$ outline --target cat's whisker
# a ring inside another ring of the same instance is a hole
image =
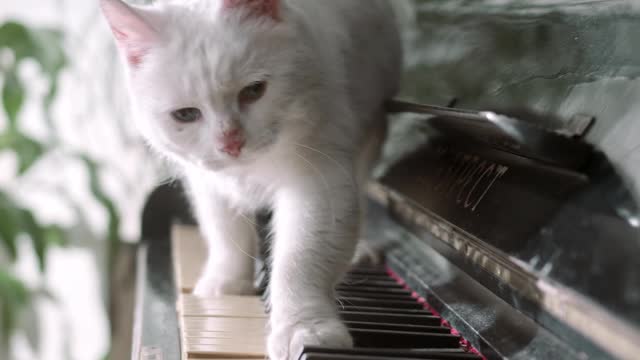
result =
[[[245,250],[237,243],[233,237],[229,236],[228,238],[232,241],[234,245],[240,252],[248,257],[254,261],[259,261],[256,257],[250,254]],[[242,214],[239,213],[238,215],[240,215],[243,221],[250,223],[246,217]]]
[[[623,155],[622,159],[625,160],[630,157],[635,153],[640,150],[640,145],[638,145],[636,146]]]
[[[241,213],[238,214],[249,224],[257,228],[258,226],[258,224],[257,224],[250,219],[250,218],[245,215]]]
[[[354,188],[355,191],[357,188],[356,182],[354,178],[350,172],[348,172],[346,168],[338,161],[337,160],[326,153],[318,149],[314,148],[310,146],[297,143],[294,143],[294,145],[304,148],[319,154],[326,158],[338,166],[338,167],[343,173],[350,181],[353,188]]]
[[[258,259],[247,252],[239,246],[235,240],[232,240],[232,241],[238,250],[245,255],[251,259],[255,261],[258,261]]]
[[[179,181],[178,179],[173,177],[168,177],[170,178],[165,179],[157,184],[156,186],[159,186],[170,185]]]

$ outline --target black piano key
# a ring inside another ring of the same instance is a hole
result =
[[[369,292],[371,293],[356,291],[346,291],[337,291],[337,297],[357,297],[371,299],[377,299],[398,300],[417,301],[412,297],[410,292],[400,292],[396,293],[384,292]]]
[[[460,340],[460,336],[451,334],[412,332],[407,332],[383,330],[357,329],[348,330],[353,337],[355,347],[367,348],[376,347],[387,348],[416,349],[423,348],[427,349],[440,348],[449,348],[459,346]]]
[[[432,316],[432,313],[426,310],[394,308],[374,307],[355,306],[340,304],[338,304],[338,312],[346,312],[353,311],[357,312],[380,313],[398,314],[409,315],[423,315]]]
[[[357,292],[371,293],[390,294],[411,294],[410,290],[407,290],[402,287],[394,287],[390,288],[378,287],[356,286],[339,285],[336,287],[336,291],[344,291],[348,292],[352,291]]]
[[[344,324],[349,328],[356,328],[363,329],[382,330],[401,331],[414,332],[439,333],[450,334],[452,329],[442,326],[427,326],[421,325],[401,324],[385,323],[363,322],[348,321]]]
[[[398,282],[391,278],[387,275],[357,275],[347,274],[342,280],[342,282],[348,283],[360,281],[382,281],[392,283],[396,283]]]
[[[400,309],[413,309],[420,310],[424,307],[414,299],[408,300],[398,300],[376,299],[371,299],[356,297],[338,297],[337,301],[342,305],[346,306],[365,307],[389,308]]]
[[[377,280],[381,281],[398,283],[396,280],[387,275],[379,275],[371,274],[373,275],[357,274],[345,274],[342,280],[350,279],[363,280]]]
[[[422,314],[412,314],[394,313],[376,312],[351,311],[339,311],[340,316],[344,321],[361,322],[388,323],[397,324],[407,324],[429,326],[438,326],[442,323],[440,318],[432,315]]]
[[[390,360],[425,359],[432,360],[482,360],[480,356],[468,353],[459,347],[447,349],[381,349],[377,348],[339,349],[335,349],[316,347],[306,347],[299,360],[335,360],[339,359],[352,360],[368,359],[375,360],[389,359]]]
[[[350,270],[347,274],[348,275],[368,275],[381,276],[385,276],[389,277],[389,275],[385,267],[358,267],[358,268],[354,268]]]
[[[332,354],[310,353],[304,355],[299,359],[304,360],[391,360],[389,359],[398,360],[419,360],[419,358],[412,358],[402,357],[400,358],[396,357],[392,358],[384,356],[360,355],[333,354]]]
[[[343,282],[338,285],[339,288],[347,288],[356,291],[361,288],[374,288],[381,289],[379,288],[390,289],[400,289],[404,290],[404,286],[395,282],[389,281],[361,280],[363,281],[354,281],[349,283],[347,282]]]

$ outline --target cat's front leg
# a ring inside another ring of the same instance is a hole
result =
[[[209,185],[196,180],[190,182],[190,189],[200,229],[207,243],[208,255],[206,263],[194,290],[194,294],[203,297],[225,295],[251,295],[255,293],[254,280],[255,257],[257,252],[257,233],[252,221],[249,217],[230,207],[227,200],[209,189]]]
[[[270,291],[271,311],[270,318],[271,332],[268,342],[269,357],[274,360],[289,360],[298,356],[304,345],[313,345],[335,347],[352,347],[352,339],[338,315],[334,291],[334,287],[346,271],[354,252],[357,236],[358,202],[354,183],[345,179],[333,180],[325,176],[315,184],[286,189],[277,195],[274,216],[275,233],[273,266]]]

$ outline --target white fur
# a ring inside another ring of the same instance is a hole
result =
[[[142,20],[157,33],[141,64],[130,69],[130,88],[135,107],[135,122],[153,149],[174,164],[187,183],[202,231],[210,246],[209,260],[195,291],[200,296],[250,293],[257,239],[253,222],[254,211],[262,206],[274,209],[274,245],[271,290],[271,335],[267,343],[271,359],[293,359],[304,343],[312,345],[351,346],[351,340],[346,329],[337,317],[333,288],[347,269],[356,247],[361,200],[360,186],[378,150],[380,135],[385,133],[383,102],[396,94],[400,75],[401,59],[400,43],[390,5],[385,0],[281,0],[278,22],[267,16],[252,16],[242,9],[222,9],[222,0],[199,0],[164,2],[151,8],[136,8],[139,18],[132,18],[113,4],[120,0],[102,0],[103,8],[113,28]],[[222,130],[239,125],[247,135],[247,143],[240,157],[234,158],[220,151],[217,140]],[[245,86],[256,80],[268,80],[266,95],[248,109],[240,109],[236,103],[237,93]],[[170,111],[182,107],[199,107],[205,115],[201,122],[185,125],[176,123],[169,117]]]

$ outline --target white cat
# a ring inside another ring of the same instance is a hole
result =
[[[153,149],[176,166],[188,186],[195,211],[210,250],[208,262],[194,292],[201,296],[252,293],[257,236],[253,223],[255,209],[272,207],[274,240],[271,288],[271,333],[267,342],[270,359],[293,359],[305,344],[348,348],[353,342],[337,314],[333,288],[347,269],[355,251],[362,208],[361,187],[379,147],[386,126],[383,103],[397,93],[401,69],[400,40],[389,0],[189,0],[165,2],[145,7],[132,7],[118,0],[101,0],[101,5],[126,62],[137,127]]]

